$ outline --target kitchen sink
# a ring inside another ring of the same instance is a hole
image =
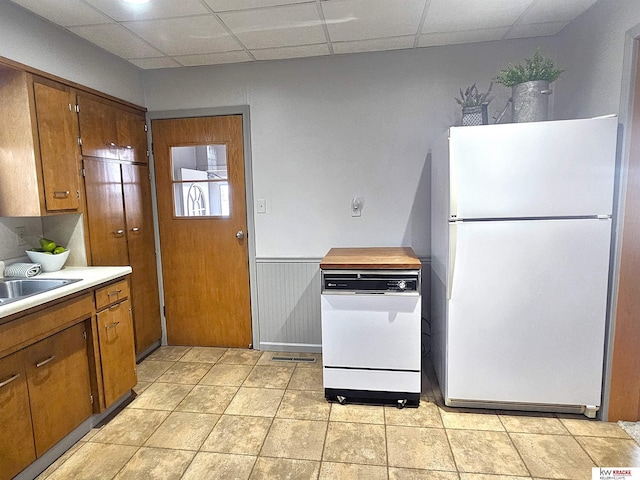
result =
[[[27,297],[40,293],[54,289],[80,281],[82,279],[56,279],[48,278],[44,279],[26,278],[5,278],[0,280],[0,305],[4,305],[11,302],[20,300]]]

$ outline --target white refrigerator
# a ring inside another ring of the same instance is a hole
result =
[[[616,116],[591,119],[480,126],[451,127],[436,143],[432,151],[432,231],[431,326],[433,363],[446,405],[582,413],[593,418],[600,407],[607,307],[617,133]]]

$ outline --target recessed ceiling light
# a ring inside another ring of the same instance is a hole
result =
[[[124,2],[134,4],[142,4],[147,3],[150,1],[148,0],[123,0]]]

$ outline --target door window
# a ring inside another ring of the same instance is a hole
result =
[[[209,145],[187,146],[177,146],[171,147],[172,174],[174,203],[174,216],[179,217],[230,217],[230,196],[228,180],[227,159],[227,146],[223,144],[211,144]]]

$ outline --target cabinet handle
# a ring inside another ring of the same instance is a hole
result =
[[[39,368],[49,363],[55,359],[55,355],[51,355],[51,356],[44,360],[35,364],[36,368]]]
[[[3,382],[0,382],[0,388],[5,386],[17,379],[20,375],[21,374],[15,374]]]
[[[69,196],[70,195],[70,191],[54,191],[53,195],[55,196],[53,197],[63,197],[65,198]]]
[[[121,235],[125,233],[125,231],[121,229],[114,231],[114,234],[119,235]]]
[[[120,289],[110,292],[108,292],[107,295],[108,297],[112,296],[117,295],[123,291]]]
[[[139,227],[135,227],[130,230],[133,232],[139,232],[140,230],[140,228]]]
[[[110,328],[114,328],[121,322],[117,321],[119,322],[114,322],[110,325],[106,325],[105,328],[107,330],[112,329]]]

